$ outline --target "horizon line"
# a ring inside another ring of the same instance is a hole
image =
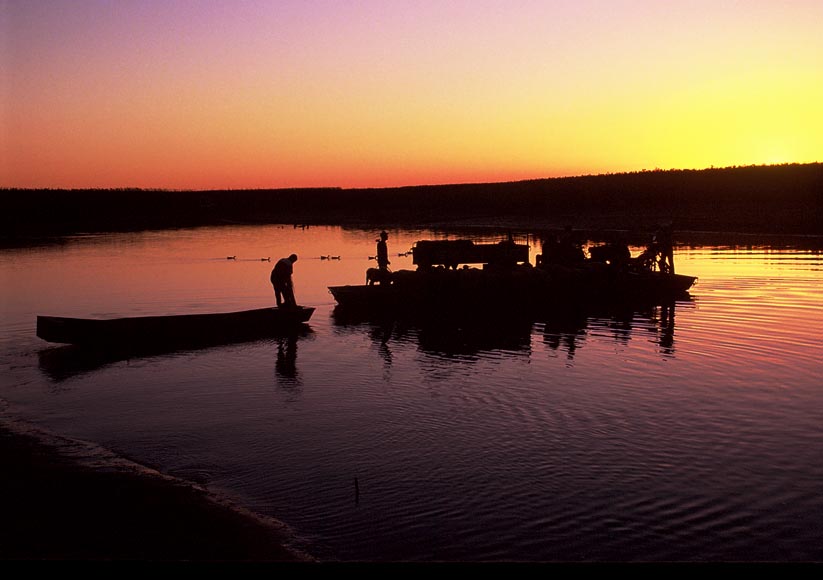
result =
[[[201,192],[224,191],[284,191],[307,190],[331,190],[350,191],[448,187],[487,185],[501,185],[521,183],[602,177],[636,175],[652,173],[696,172],[741,169],[821,165],[822,161],[790,162],[719,166],[713,166],[698,168],[660,168],[613,172],[564,175],[549,177],[526,178],[503,181],[454,182],[384,186],[345,187],[336,185],[318,186],[264,187],[182,188],[147,187],[132,186],[92,187],[36,187],[2,186],[0,191],[18,190],[23,191],[137,191],[160,192]]]

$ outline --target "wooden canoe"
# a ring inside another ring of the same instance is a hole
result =
[[[106,345],[139,344],[164,344],[176,342],[223,341],[227,342],[271,334],[297,326],[308,321],[315,308],[299,306],[294,308],[266,308],[235,312],[99,319],[72,318],[49,316],[37,316],[37,336],[44,340],[57,343]]]

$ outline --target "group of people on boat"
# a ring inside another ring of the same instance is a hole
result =
[[[664,225],[655,234],[645,250],[633,258],[627,244],[622,239],[599,246],[589,247],[590,262],[602,263],[621,268],[635,268],[647,270],[657,270],[663,273],[674,274],[672,230],[670,225]],[[536,266],[545,268],[554,265],[574,266],[587,261],[582,245],[574,236],[571,228],[567,227],[562,235],[545,241],[543,245],[543,253],[536,257]],[[296,307],[293,279],[293,266],[298,258],[295,253],[277,261],[270,275],[278,307]],[[376,256],[377,268],[368,268],[366,276],[366,285],[391,283],[392,276],[387,244],[388,234],[384,229],[376,241]],[[509,243],[514,244],[510,238]]]
[[[638,256],[633,258],[627,243],[621,238],[602,245],[588,248],[590,262],[607,264],[613,267],[657,271],[674,275],[672,230],[670,225],[664,225],[657,231],[648,245]],[[566,228],[564,234],[544,241],[542,254],[537,256],[536,263],[537,267],[564,266],[575,266],[586,262],[586,257],[579,240],[575,239],[570,228]]]

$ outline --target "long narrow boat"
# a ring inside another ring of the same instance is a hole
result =
[[[315,308],[299,306],[294,308],[266,308],[235,312],[162,316],[150,316],[108,319],[91,319],[48,316],[37,316],[37,337],[50,342],[86,345],[143,345],[197,342],[228,342],[268,335],[293,328],[309,321]]]

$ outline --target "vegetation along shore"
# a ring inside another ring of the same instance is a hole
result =
[[[468,223],[530,227],[563,227],[568,225],[583,229],[652,229],[662,222],[671,222],[677,231],[731,232],[802,235],[823,235],[823,163],[682,170],[662,170],[499,183],[420,186],[374,189],[313,188],[301,189],[184,191],[130,189],[60,190],[4,189],[5,210],[2,214],[2,230],[7,240],[22,237],[70,234],[80,232],[122,231],[230,224],[288,223],[353,225],[364,224],[435,226]]]

